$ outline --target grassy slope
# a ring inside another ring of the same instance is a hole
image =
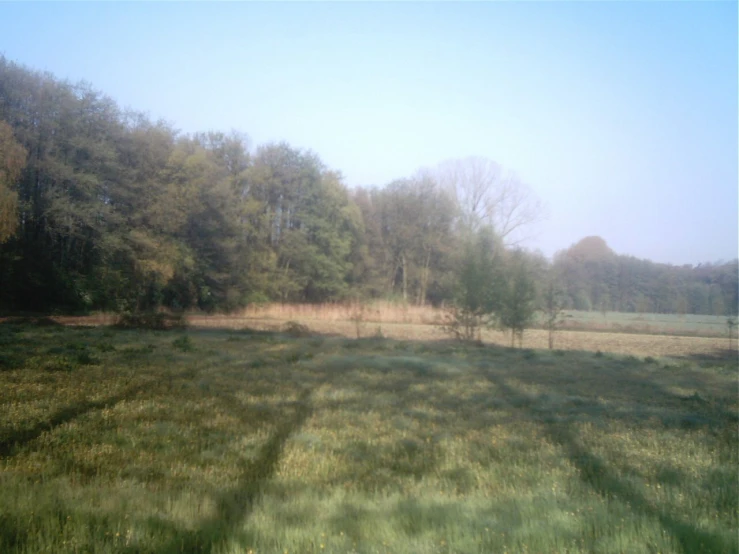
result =
[[[0,552],[237,553],[252,552],[738,552],[737,363],[729,361],[656,360],[578,352],[553,352],[372,339],[360,340],[207,330],[184,333],[1,325],[0,335]]]

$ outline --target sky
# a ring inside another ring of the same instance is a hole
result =
[[[0,54],[13,61],[73,82],[85,80],[123,106],[166,120],[182,131],[237,130],[248,134],[252,147],[276,140],[316,152],[328,167],[342,171],[348,186],[382,185],[448,159],[481,156],[496,161],[531,187],[546,206],[547,218],[535,227],[526,246],[550,256],[586,236],[600,235],[616,252],[678,265],[737,258],[739,226],[737,6],[735,2],[462,2],[136,3],[0,3]]]

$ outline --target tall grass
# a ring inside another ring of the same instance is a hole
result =
[[[350,321],[359,317],[364,321],[371,323],[399,323],[425,325],[437,325],[443,323],[444,310],[428,306],[418,306],[382,301],[367,303],[334,303],[312,304],[283,304],[279,303],[255,304],[234,315],[242,317],[265,319],[288,320]]]
[[[273,303],[255,304],[231,316],[237,318],[265,319],[283,321],[293,320],[333,322],[354,321],[360,318],[363,322],[371,324],[395,324],[440,325],[444,323],[448,315],[445,309],[428,306],[416,306],[384,301],[367,303],[287,304]],[[604,315],[600,312],[587,312],[570,310],[566,312],[561,329],[592,331],[715,337],[727,335],[726,318],[716,316],[665,314],[648,314],[608,312]],[[534,321],[534,328],[544,328],[543,315]]]

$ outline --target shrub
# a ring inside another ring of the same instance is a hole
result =
[[[48,372],[72,372],[75,368],[75,363],[71,360],[65,357],[52,357],[41,362],[40,368]]]
[[[442,329],[459,340],[470,342],[481,339],[481,328],[490,323],[493,314],[498,306],[498,298],[502,282],[500,272],[495,262],[494,255],[500,248],[499,242],[492,229],[485,227],[469,239],[460,258],[456,277],[454,305],[446,313]]]
[[[120,314],[115,322],[114,327],[122,329],[137,329],[156,330],[179,329],[185,328],[187,324],[184,316],[169,314],[161,312],[132,312]]]
[[[184,335],[180,337],[172,342],[173,347],[184,352],[189,352],[195,350],[195,345],[188,335]]]
[[[284,327],[284,332],[289,335],[293,337],[305,337],[311,335],[310,329],[305,325],[299,323],[295,321],[288,321]]]
[[[101,352],[112,352],[116,350],[115,346],[112,343],[108,342],[102,342],[95,345],[95,347]]]
[[[80,365],[95,365],[99,363],[99,359],[93,356],[87,351],[83,350],[78,353],[75,357],[76,363]]]

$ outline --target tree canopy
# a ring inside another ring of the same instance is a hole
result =
[[[181,133],[166,123],[124,108],[86,83],[73,84],[0,58],[0,310],[142,310],[165,306],[175,309],[230,310],[258,301],[326,302],[358,297],[399,299],[407,303],[443,305],[461,302],[460,281],[475,282],[481,272],[493,271],[487,256],[518,243],[529,224],[544,213],[532,190],[490,160],[475,158],[452,161],[381,186],[349,189],[340,172],[325,165],[317,154],[282,142],[251,147],[246,135],[236,132]],[[735,314],[737,305],[737,261],[689,267],[668,266],[613,253],[603,240],[591,237],[558,254],[552,263],[525,252],[536,263],[526,264],[537,287],[550,268],[556,274],[566,308]]]

